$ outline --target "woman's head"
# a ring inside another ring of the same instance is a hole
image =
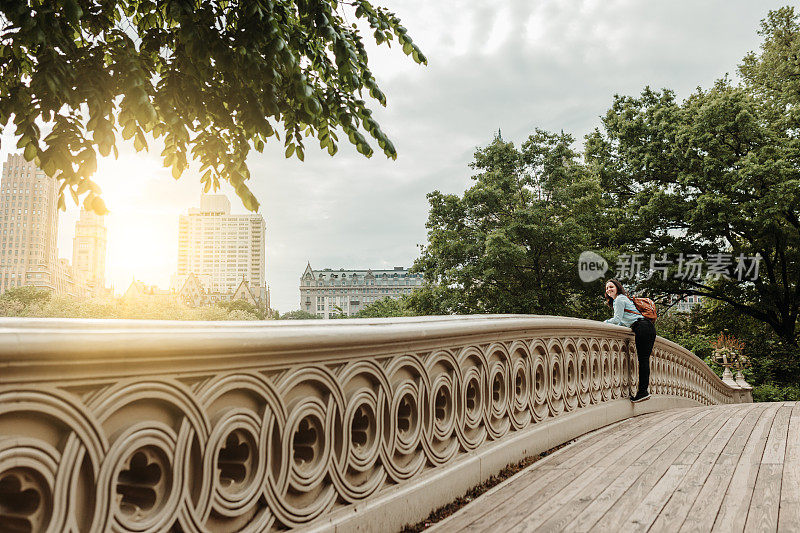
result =
[[[616,297],[621,294],[628,296],[627,293],[620,282],[616,279],[611,278],[607,281],[605,285],[605,297],[607,305],[611,305]]]

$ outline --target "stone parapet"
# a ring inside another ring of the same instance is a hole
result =
[[[21,531],[259,531],[306,527],[314,529],[400,529],[512,462],[618,420],[653,409],[748,401],[744,387],[724,384],[698,357],[674,343],[658,337],[651,360],[651,401],[634,407],[625,398],[637,386],[635,347],[630,329],[587,320],[540,316],[488,315],[357,320],[217,323],[152,321],[0,319],[0,530],[12,526]]]

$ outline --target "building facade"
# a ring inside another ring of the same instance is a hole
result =
[[[52,278],[53,285],[60,266],[57,259],[58,210],[57,205],[58,192],[56,181],[49,177],[32,162],[27,162],[21,154],[10,154],[4,164],[0,181],[0,273],[0,293],[10,288],[31,284],[28,280]]]
[[[260,214],[230,214],[230,201],[223,195],[202,195],[200,208],[191,208],[187,215],[181,215],[179,223],[178,264],[177,272],[171,283],[171,288],[177,292],[182,291],[187,282],[194,283],[189,276],[194,274],[210,300],[231,300],[245,281],[249,291],[262,307],[267,306],[268,296],[265,273],[265,235],[266,227],[264,219]]]
[[[679,299],[676,297],[671,297],[668,302],[671,306],[669,309],[670,312],[686,313],[691,312],[691,309],[702,302],[702,297],[697,295],[687,296]]]
[[[73,257],[72,264],[76,277],[82,280],[89,288],[92,293],[105,286],[105,266],[107,242],[107,232],[104,222],[104,217],[98,215],[91,211],[81,209],[79,219],[76,223],[73,241]]]
[[[314,270],[309,263],[300,279],[300,309],[326,319],[341,314],[352,316],[369,304],[388,297],[398,298],[404,294],[409,294],[423,283],[422,274],[413,274],[403,267],[395,267],[389,270],[330,269]]]
[[[104,285],[106,246],[106,230],[102,218],[82,209],[73,241],[73,264],[58,257],[57,241],[58,233],[57,182],[19,154],[10,154],[4,164],[0,184],[0,293],[10,288],[29,285],[48,290],[55,294],[83,298],[109,295]]]

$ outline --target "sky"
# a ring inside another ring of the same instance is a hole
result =
[[[385,158],[373,142],[376,153],[368,160],[344,143],[333,158],[308,141],[305,162],[285,158],[280,143],[268,144],[263,154],[253,152],[248,161],[252,178],[250,183],[266,222],[266,264],[272,307],[284,312],[299,308],[299,279],[308,261],[314,269],[410,267],[426,240],[427,194],[434,190],[460,194],[471,185],[469,164],[476,149],[489,143],[499,128],[504,139],[520,144],[537,128],[571,133],[578,141],[599,125],[615,94],[638,95],[645,86],[673,89],[681,99],[727,74],[736,79],[736,67],[747,52],[759,49],[758,29],[768,10],[796,3],[761,1],[526,0],[483,2],[476,0],[425,1],[419,0],[376,0],[396,13],[429,60],[427,66],[417,65],[396,46],[369,46],[370,64],[388,103],[385,109],[372,99],[374,115],[400,154],[396,161]],[[146,155],[123,147],[119,160],[101,160],[96,178],[109,208],[107,276],[118,294],[124,292],[133,278],[166,288],[177,264],[178,216],[199,205],[200,189],[198,174],[187,173],[176,182],[160,164],[157,149]],[[59,253],[70,259],[77,207],[70,205],[59,221]],[[2,139],[2,159],[16,140],[5,130]],[[230,187],[224,187],[236,212],[246,212]]]

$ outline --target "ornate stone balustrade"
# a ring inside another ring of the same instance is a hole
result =
[[[396,529],[423,516],[509,463],[640,411],[679,406],[748,401],[749,389],[723,383],[703,362],[682,347],[658,338],[652,359],[651,401],[633,407],[625,398],[637,381],[635,350],[630,329],[577,319],[523,316],[479,316],[309,322],[223,323],[1,319],[0,324],[0,531],[259,531],[300,527]]]

